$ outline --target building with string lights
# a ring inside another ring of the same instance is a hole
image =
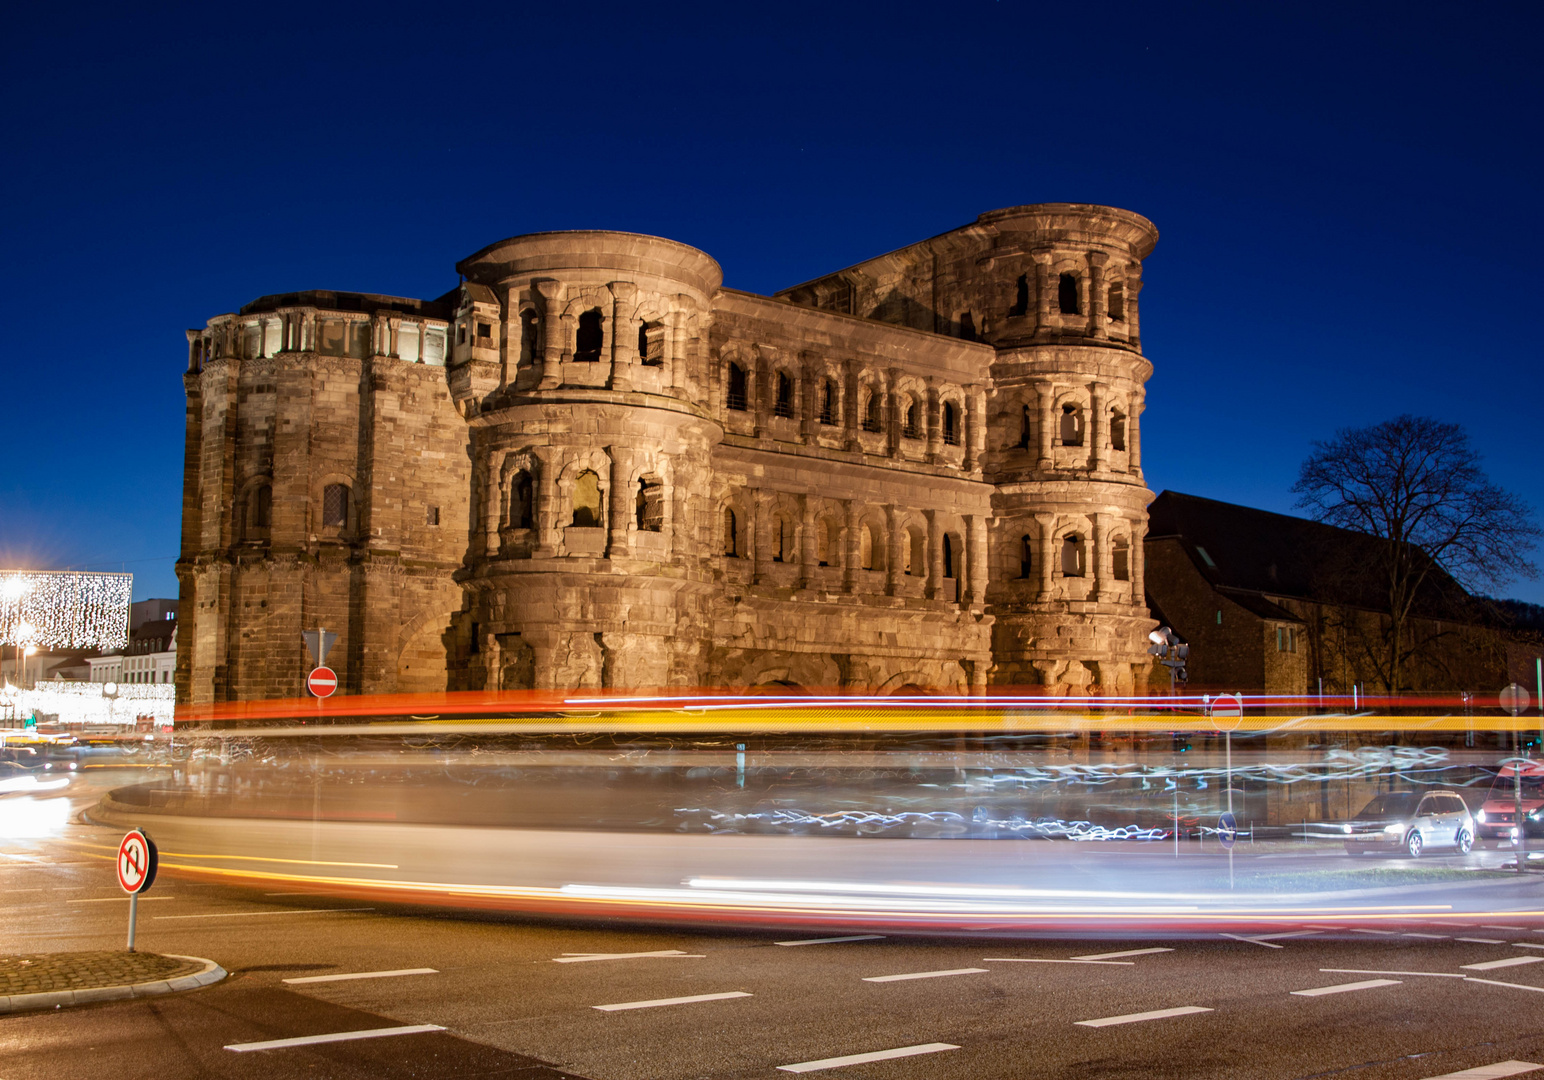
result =
[[[433,301],[321,290],[266,296],[188,333],[186,452],[176,681],[182,702],[300,696],[307,665],[300,633],[324,628],[340,635],[330,659],[346,693],[533,688],[720,686],[983,689],[990,684],[1035,685],[1057,693],[1136,690],[1147,672],[1142,540],[1150,498],[1141,469],[1140,419],[1151,365],[1142,353],[1137,300],[1157,230],[1138,214],[1097,205],[1047,204],[993,211],[964,226],[766,297],[728,288],[711,256],[675,241],[620,232],[543,232],[493,243],[457,264],[463,283]]]

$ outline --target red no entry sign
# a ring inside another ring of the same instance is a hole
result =
[[[121,841],[117,859],[117,873],[119,885],[128,893],[135,894],[148,890],[155,879],[158,863],[157,848],[143,830],[133,829]]]
[[[312,670],[307,679],[307,688],[312,695],[323,699],[333,694],[337,687],[337,674],[327,666],[318,666]]]

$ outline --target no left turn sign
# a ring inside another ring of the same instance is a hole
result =
[[[158,866],[158,853],[153,841],[141,829],[133,829],[120,842],[117,860],[117,875],[120,886],[131,895],[147,891],[154,882]]]

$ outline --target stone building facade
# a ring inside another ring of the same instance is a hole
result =
[[[435,301],[318,291],[265,297],[190,333],[178,679],[180,701],[204,702],[300,695],[305,668],[300,631],[322,627],[340,634],[329,660],[349,693],[470,689],[749,686],[981,689],[990,683],[1043,686],[1057,692],[1131,691],[1147,672],[1142,543],[1149,493],[1140,472],[1140,419],[1150,363],[1141,355],[1137,297],[1157,230],[1137,214],[1091,205],[1051,204],[993,211],[958,229],[767,298],[726,288],[710,256],[674,241],[617,232],[545,232],[497,242],[458,264],[464,283]]]

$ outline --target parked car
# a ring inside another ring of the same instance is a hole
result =
[[[1516,814],[1520,770],[1521,804],[1525,834],[1529,837],[1544,837],[1544,762],[1526,761],[1503,766],[1495,780],[1476,818],[1479,839],[1486,842],[1515,842],[1517,829]]]
[[[1456,792],[1442,788],[1383,793],[1370,801],[1352,820],[1341,825],[1347,852],[1355,856],[1369,851],[1404,852],[1414,859],[1430,849],[1451,849],[1467,855],[1476,839],[1475,820],[1461,796]]]

